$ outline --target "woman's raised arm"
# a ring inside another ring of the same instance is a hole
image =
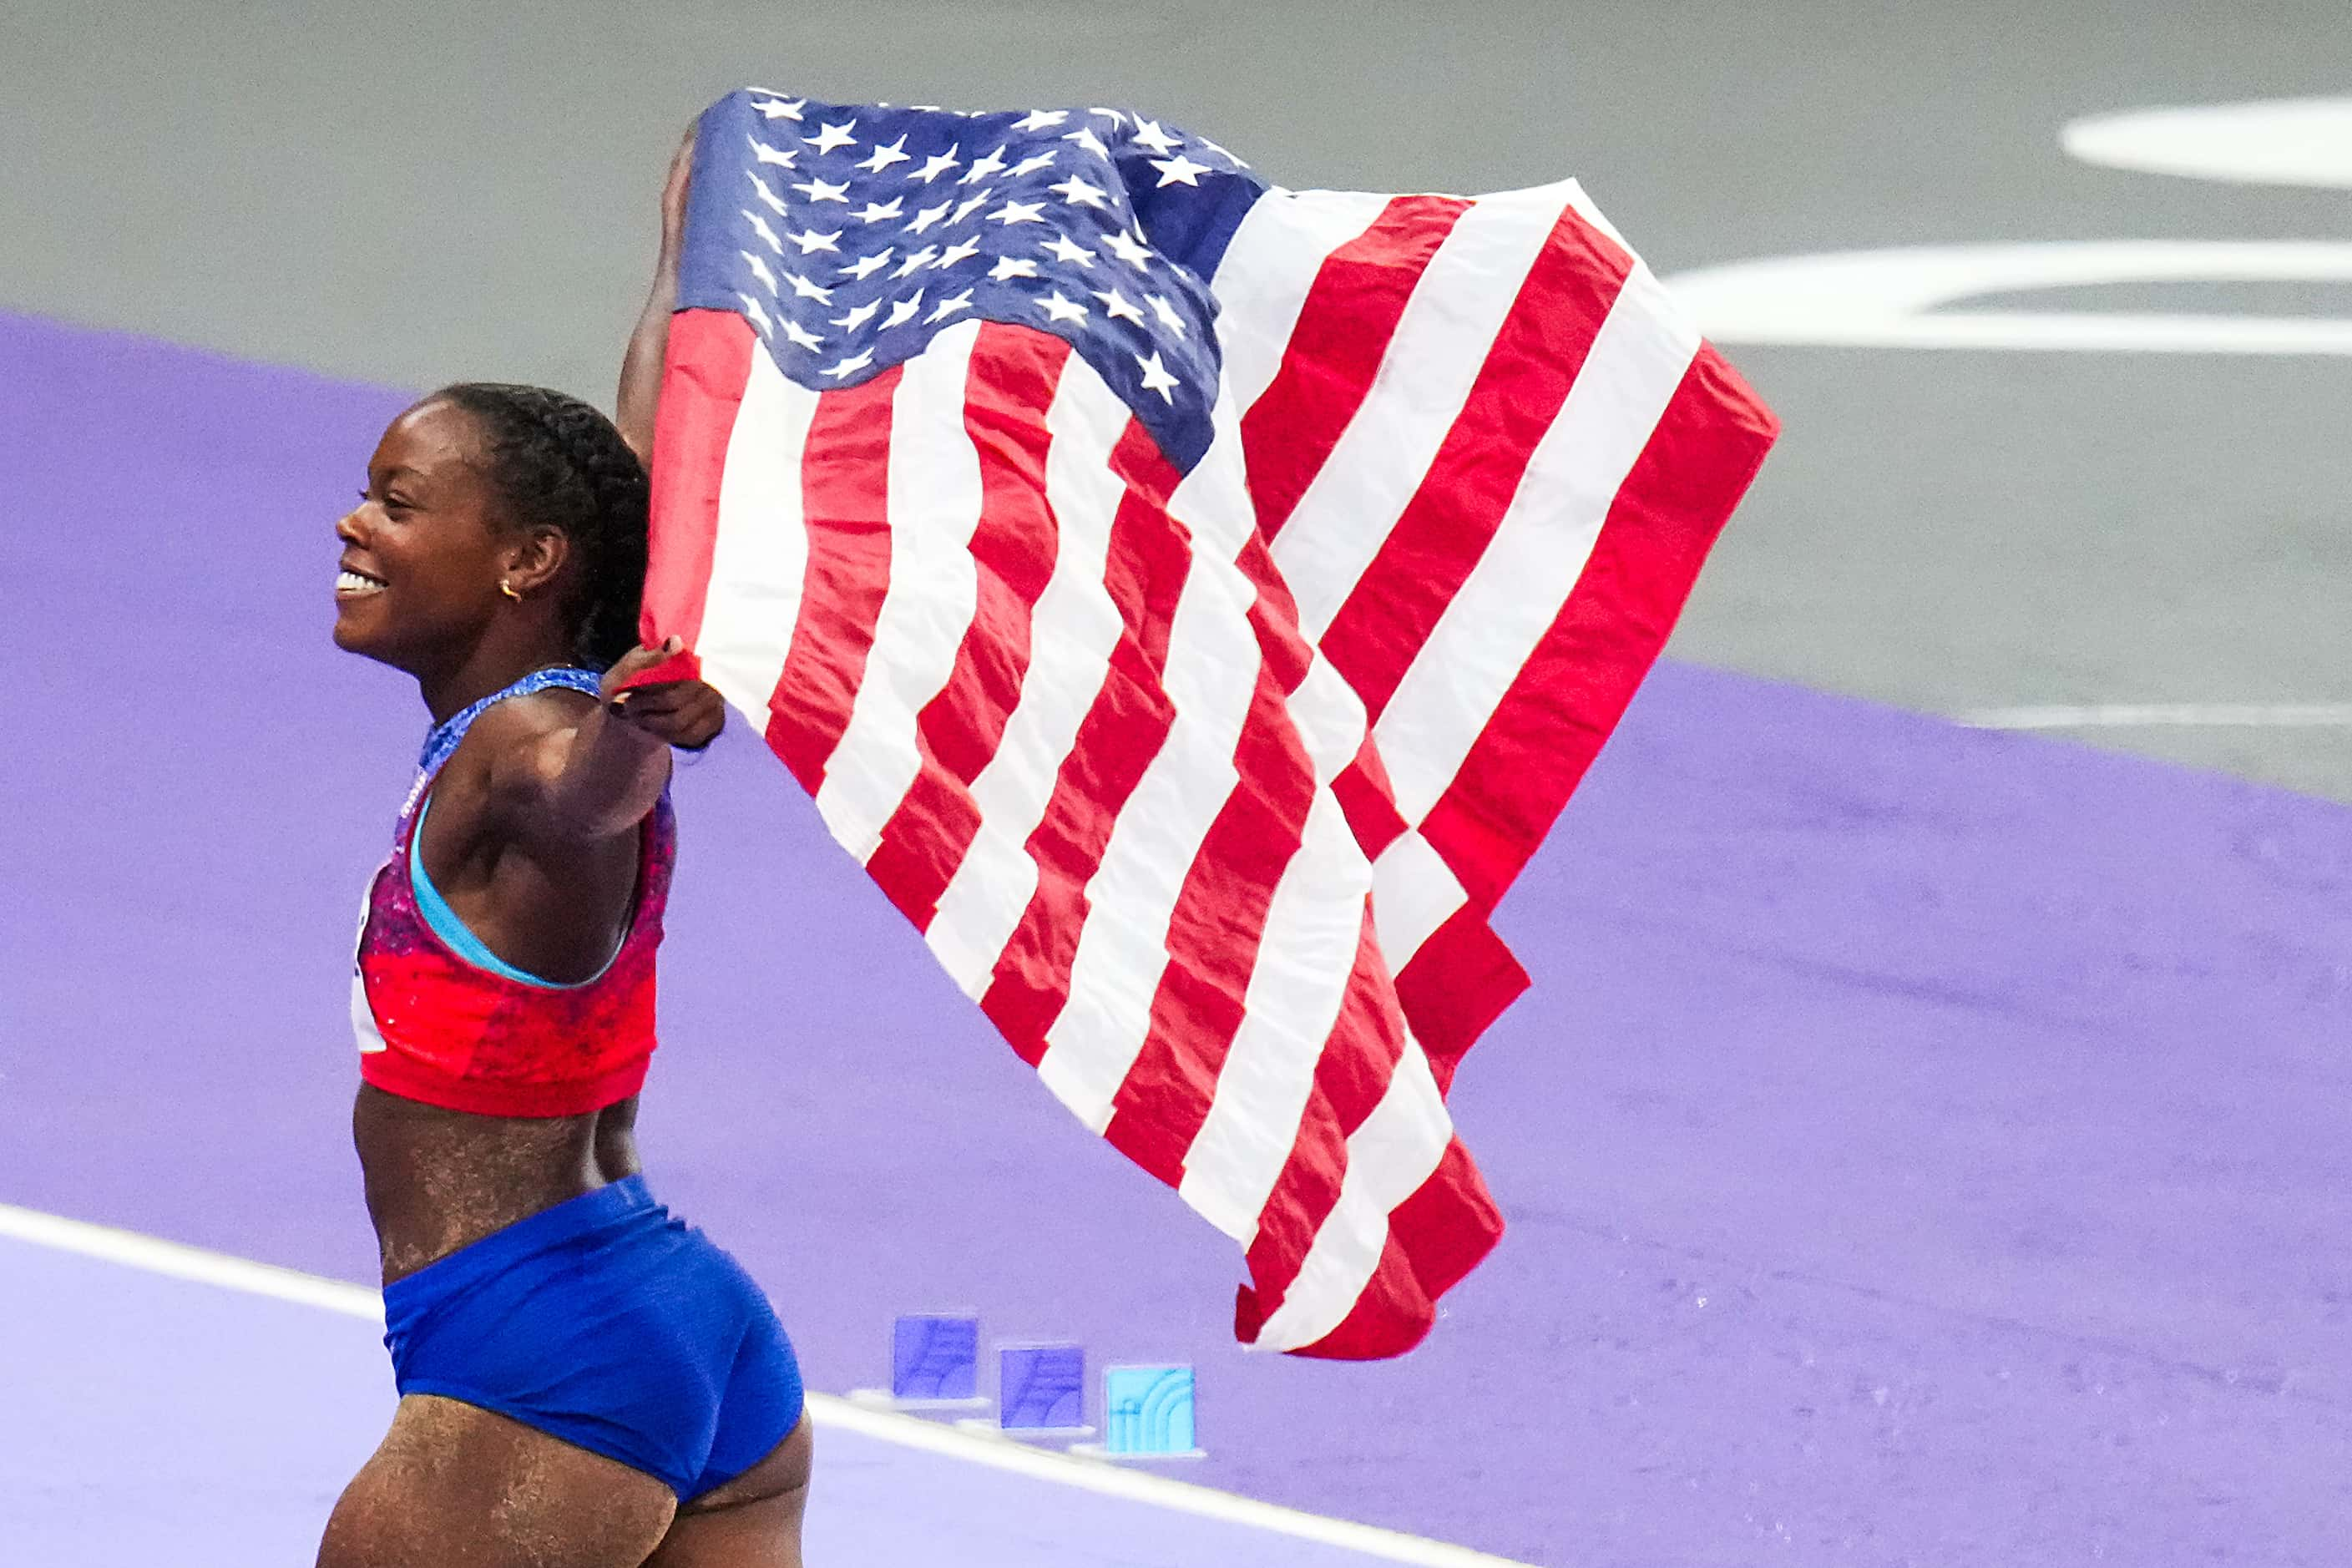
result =
[[[655,426],[671,316],[677,307],[679,255],[695,142],[695,130],[691,125],[672,159],[661,201],[662,229],[660,247],[649,294],[625,352],[616,400],[615,423],[625,440],[649,469],[652,462]]]

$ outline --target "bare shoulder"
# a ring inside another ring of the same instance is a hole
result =
[[[595,700],[584,692],[563,687],[552,687],[494,703],[475,720],[448,764],[436,794],[468,795],[482,807],[491,809],[538,795],[562,771],[581,722],[595,710]]]

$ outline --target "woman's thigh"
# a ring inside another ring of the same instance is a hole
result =
[[[801,1532],[813,1462],[813,1431],[805,1413],[790,1434],[752,1469],[681,1506],[656,1552],[646,1562],[645,1568],[802,1568]]]
[[[663,1540],[677,1507],[669,1488],[649,1475],[482,1408],[429,1394],[403,1398],[384,1441],[338,1500],[318,1557],[319,1568],[535,1568],[556,1564],[585,1568],[637,1568]]]

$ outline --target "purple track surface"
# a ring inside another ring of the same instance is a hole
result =
[[[1232,1248],[1055,1106],[823,830],[790,779],[740,732],[680,777],[684,843],[644,1138],[656,1190],[740,1255],[778,1299],[818,1390],[877,1381],[896,1310],[972,1306],[991,1337],[1076,1336],[1099,1361],[1186,1356],[1199,1363],[1205,1461],[1187,1479],[1557,1564],[2340,1563],[2352,1500],[2352,811],[2223,778],[1944,723],[1726,674],[1660,668],[1500,919],[1538,984],[1467,1060],[1453,1104],[1512,1226],[1419,1352],[1393,1364],[1337,1365],[1245,1355],[1230,1343]],[[327,638],[336,517],[400,394],[0,314],[0,574],[11,616],[0,1005],[0,1200],[357,1280],[373,1262],[344,1119],[354,1071],[344,1006],[362,879],[381,855],[425,718],[404,679],[336,653]],[[121,1336],[121,1361],[57,1359],[88,1400],[253,1401],[297,1424],[385,1397],[344,1366],[312,1383],[289,1339],[282,1387],[191,1372],[209,1330],[157,1381],[135,1373],[155,1339],[90,1307],[59,1318]],[[0,1515],[27,1506],[13,1477],[43,1432],[0,1423]],[[16,1247],[0,1252],[0,1304],[24,1302]],[[92,1478],[93,1509],[137,1491]]]

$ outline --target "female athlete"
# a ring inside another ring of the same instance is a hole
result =
[[[361,503],[339,522],[336,644],[415,675],[434,724],[388,859],[370,885],[352,1006],[362,1056],[353,1129],[382,1259],[387,1331],[400,1401],[389,1434],[334,1507],[320,1552],[320,1568],[795,1568],[812,1447],[794,1354],[764,1297],[730,1257],[652,1199],[640,1174],[632,1126],[654,1039],[655,962],[673,854],[669,748],[707,746],[723,723],[719,698],[699,680],[624,688],[672,650],[635,646],[646,548],[647,453],[675,283],[691,142],[672,163],[655,287],[624,362],[618,426],[579,401],[538,388],[467,384],[443,389],[394,420],[372,458]]]

